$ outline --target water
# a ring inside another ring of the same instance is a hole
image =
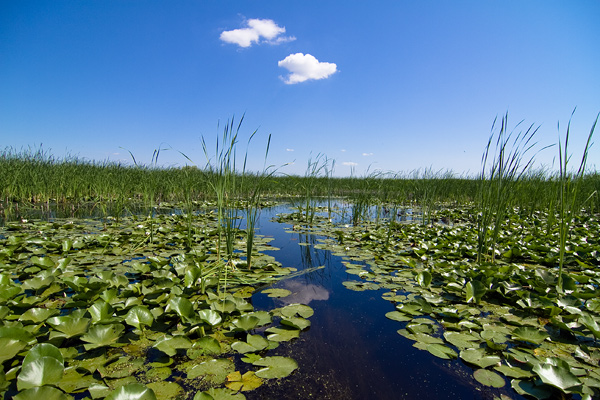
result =
[[[357,292],[346,289],[341,282],[358,279],[355,275],[347,274],[341,258],[323,250],[297,244],[301,242],[315,243],[316,236],[286,232],[292,226],[270,221],[273,216],[287,209],[278,207],[262,211],[258,233],[275,238],[270,244],[280,249],[269,253],[286,267],[293,267],[302,270],[323,265],[326,267],[279,283],[275,287],[287,288],[293,292],[292,296],[276,300],[259,293],[254,295],[252,301],[256,309],[270,309],[284,304],[298,302],[311,305],[315,312],[310,319],[312,327],[302,332],[298,340],[280,345],[271,355],[291,356],[299,362],[299,369],[289,377],[244,394],[249,400],[292,399],[308,398],[321,399],[377,399],[381,400],[412,399],[491,399],[503,393],[514,399],[524,399],[511,390],[509,384],[502,389],[486,388],[472,378],[473,370],[458,360],[443,360],[412,346],[413,342],[398,334],[397,330],[404,327],[401,323],[387,319],[384,314],[395,309],[393,304],[381,298],[382,291]]]

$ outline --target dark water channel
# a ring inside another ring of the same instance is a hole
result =
[[[503,393],[513,399],[524,399],[511,389],[509,383],[502,389],[486,388],[472,378],[473,370],[458,360],[443,360],[412,346],[413,342],[398,334],[397,330],[405,327],[402,323],[387,319],[384,314],[395,309],[394,304],[383,299],[381,290],[357,292],[344,288],[342,282],[361,278],[346,273],[341,257],[332,255],[329,251],[312,248],[317,236],[289,232],[291,225],[271,221],[276,213],[288,211],[285,206],[264,210],[260,220],[259,234],[275,238],[270,244],[280,249],[269,253],[286,267],[293,267],[301,270],[324,265],[324,268],[281,282],[273,286],[289,289],[293,294],[283,299],[274,299],[260,293],[253,296],[252,300],[256,309],[267,309],[297,302],[310,305],[315,313],[310,319],[311,327],[301,333],[300,338],[290,343],[283,343],[272,353],[292,357],[298,361],[299,369],[290,376],[275,383],[265,385],[244,395],[250,400],[289,399],[378,399],[382,400],[403,399],[491,399]],[[311,246],[300,246],[300,242],[309,242]]]

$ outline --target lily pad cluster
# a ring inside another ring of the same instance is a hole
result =
[[[443,359],[457,359],[474,368],[473,378],[484,386],[503,387],[508,383],[517,393],[540,399],[557,398],[561,393],[577,395],[584,399],[598,398],[600,394],[600,277],[599,226],[595,214],[579,219],[571,232],[566,253],[568,261],[559,287],[557,260],[557,232],[551,230],[540,212],[532,219],[513,214],[502,231],[500,242],[496,244],[498,260],[494,262],[476,263],[477,236],[474,223],[465,218],[465,211],[457,213],[460,224],[401,224],[321,225],[319,234],[329,236],[316,247],[327,249],[345,258],[348,276],[353,278],[343,283],[350,290],[386,290],[381,296],[395,305],[395,309],[385,315],[399,323],[399,334],[415,342],[414,346]]]
[[[311,308],[299,303],[268,311],[256,311],[249,300],[259,285],[268,285],[293,272],[263,254],[256,255],[249,270],[242,258],[222,261],[215,246],[218,233],[214,216],[200,213],[192,219],[182,215],[163,215],[148,219],[132,217],[118,221],[25,221],[6,226],[0,233],[0,394],[17,399],[155,399],[184,398],[205,399],[244,399],[243,392],[254,389],[268,380],[286,377],[299,367],[290,357],[269,355],[280,343],[297,338],[310,324]],[[265,238],[255,238],[256,250],[273,249]],[[238,231],[238,247],[244,247],[244,231]]]

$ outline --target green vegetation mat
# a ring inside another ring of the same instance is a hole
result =
[[[268,380],[286,377],[299,366],[292,358],[268,355],[280,343],[297,337],[310,325],[311,307],[295,304],[268,311],[256,311],[247,300],[258,287],[289,275],[293,270],[281,267],[272,257],[255,253],[251,271],[239,257],[225,261],[217,256],[218,234],[214,214],[208,213],[195,216],[191,227],[187,215],[163,215],[152,218],[128,218],[100,223],[94,220],[28,221],[8,224],[0,233],[0,392],[18,399],[65,399],[69,398],[146,399],[190,398],[199,399],[244,399],[242,392],[256,388]],[[254,244],[257,253],[265,249],[274,250],[265,238],[257,237]],[[236,231],[236,246],[244,249],[244,232]]]

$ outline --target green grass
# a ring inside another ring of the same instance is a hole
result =
[[[488,251],[487,256],[493,258],[493,240],[503,221],[514,211],[532,216],[539,212],[548,213],[547,224],[539,229],[550,236],[560,217],[561,197],[566,175],[549,169],[531,170],[536,149],[531,148],[535,129],[531,126],[520,132],[509,132],[505,116],[497,136],[491,136],[482,158],[482,172],[477,176],[459,176],[449,171],[418,170],[406,173],[398,172],[373,171],[362,177],[333,178],[334,161],[321,154],[309,161],[304,176],[277,174],[275,168],[265,166],[263,171],[252,173],[246,169],[246,160],[257,155],[245,153],[236,166],[235,154],[241,121],[235,125],[231,120],[213,154],[205,149],[208,163],[202,167],[193,166],[160,168],[157,164],[160,149],[155,152],[151,165],[117,163],[106,161],[90,161],[69,155],[57,157],[43,147],[19,149],[6,148],[0,152],[0,219],[6,221],[35,216],[51,215],[113,217],[144,213],[149,216],[172,204],[184,204],[185,212],[192,212],[201,203],[208,201],[215,202],[222,222],[226,224],[224,204],[248,200],[258,206],[263,198],[295,197],[306,222],[313,220],[317,205],[325,201],[330,219],[332,215],[332,198],[345,198],[351,202],[350,213],[356,223],[375,207],[375,216],[382,216],[383,209],[410,209],[423,214],[423,223],[429,223],[432,212],[454,206],[476,207],[482,213],[480,252]],[[588,169],[568,176],[569,187],[577,189],[569,194],[569,208],[574,213],[583,208],[592,213],[600,209],[600,176],[597,171]],[[568,157],[564,147],[562,169]],[[243,213],[252,220],[252,212]],[[231,221],[237,216],[229,215]]]

